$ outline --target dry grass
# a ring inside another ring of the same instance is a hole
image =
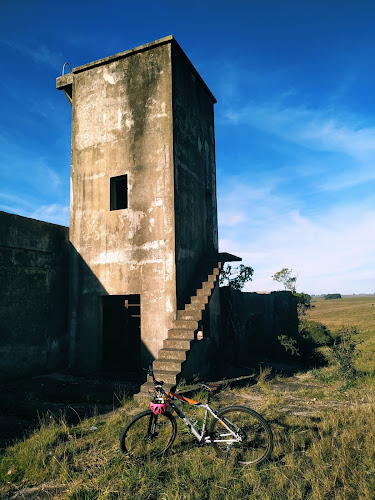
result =
[[[240,499],[291,500],[308,499],[373,500],[375,496],[375,380],[373,376],[375,345],[375,300],[371,297],[351,297],[337,300],[315,300],[316,307],[308,314],[309,318],[326,324],[333,331],[344,325],[358,327],[361,332],[359,336],[363,341],[358,366],[371,374],[359,378],[343,390],[343,381],[334,377],[335,367],[329,367],[292,377],[271,379],[269,371],[263,370],[256,385],[241,389],[226,389],[217,395],[213,405],[217,408],[234,404],[254,407],[268,420],[274,433],[275,449],[269,461],[257,467],[234,468],[219,460],[211,448],[198,448],[184,426],[179,421],[179,433],[171,451],[162,460],[134,462],[121,455],[118,440],[121,430],[134,414],[144,409],[146,405],[125,400],[123,408],[107,415],[84,420],[77,426],[68,426],[66,422],[50,419],[41,423],[40,429],[27,439],[3,451],[0,457],[0,499],[47,498],[72,500],[97,499],[158,499],[163,500],[200,499],[225,500]],[[201,414],[194,408],[190,408],[192,417],[199,418]]]
[[[355,366],[362,371],[369,372],[374,371],[375,365],[375,295],[373,296],[345,296],[341,299],[324,300],[323,298],[314,297],[312,301],[314,308],[308,311],[306,318],[320,322],[327,326],[333,333],[338,330],[343,326],[349,327],[354,325],[359,331],[358,340],[363,342],[359,348],[360,354]]]
[[[375,335],[375,295],[373,296],[345,296],[341,299],[324,300],[323,298],[313,297],[312,303],[315,307],[307,312],[307,319],[318,321],[324,324],[331,330],[338,330],[342,325],[349,326],[355,326],[367,337],[371,335]]]
[[[360,387],[342,394],[335,385],[323,384],[310,375],[270,381],[264,373],[259,384],[244,389],[228,390],[219,394],[214,406],[224,406],[235,403],[255,407],[268,419],[274,432],[275,449],[270,461],[258,467],[239,469],[227,466],[218,459],[211,448],[197,448],[188,434],[179,425],[179,435],[170,453],[162,460],[137,463],[128,460],[119,452],[118,439],[121,429],[134,412],[144,409],[144,404],[138,407],[126,402],[124,408],[106,417],[101,416],[85,421],[74,427],[69,427],[63,422],[50,421],[42,424],[41,429],[28,439],[13,446],[4,453],[0,467],[0,498],[24,498],[28,491],[31,496],[25,498],[49,498],[66,499],[123,499],[132,498],[174,500],[187,499],[221,499],[246,498],[278,500],[339,498],[344,499],[375,499],[375,393],[373,380],[363,380]]]

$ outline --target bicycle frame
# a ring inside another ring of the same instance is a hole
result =
[[[149,409],[134,416],[126,425],[121,435],[120,442],[120,448],[122,452],[135,457],[139,455],[149,454],[155,457],[163,456],[175,440],[178,430],[176,422],[176,416],[183,421],[200,445],[212,445],[218,457],[226,460],[230,458],[240,465],[249,465],[261,463],[269,457],[272,452],[273,446],[272,432],[267,422],[253,409],[239,405],[227,406],[217,411],[210,406],[210,397],[217,387],[204,383],[198,384],[204,389],[208,391],[207,404],[162,388],[165,382],[155,380],[151,365],[148,371],[149,383],[152,376],[154,392]],[[178,404],[177,400],[191,405],[205,411],[202,426],[198,425],[195,416],[187,417]],[[171,414],[167,411],[168,403],[176,415]]]
[[[200,444],[210,444],[213,442],[226,442],[230,446],[234,443],[240,441],[241,437],[234,432],[226,425],[224,421],[217,416],[217,412],[207,404],[185,397],[169,391],[167,392],[163,389],[161,385],[155,385],[155,391],[163,397],[168,400],[169,403],[176,412],[178,416],[185,424],[195,436]],[[195,427],[192,421],[188,418],[173,400],[177,399],[194,406],[199,407],[205,410],[204,418],[201,432]],[[228,436],[232,436],[232,438],[226,439],[213,439],[210,435],[206,433],[206,429],[208,413],[209,413],[223,425],[225,429],[229,432]]]

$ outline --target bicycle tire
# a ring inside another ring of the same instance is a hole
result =
[[[217,416],[231,429],[242,437],[242,442],[236,442],[230,445],[224,440],[228,439],[228,431],[217,419],[213,420],[210,430],[210,434],[213,446],[220,457],[230,458],[240,465],[250,465],[259,464],[267,459],[271,455],[273,448],[273,439],[272,432],[269,425],[264,418],[255,411],[249,408],[240,406],[231,406],[223,409],[219,411]],[[222,439],[222,443],[213,441],[218,440]]]
[[[120,443],[120,448],[122,452],[135,458],[149,456],[153,458],[159,457],[163,455],[173,443],[177,434],[177,426],[175,418],[168,412],[156,416],[151,410],[146,410],[133,418],[126,426],[121,434]]]

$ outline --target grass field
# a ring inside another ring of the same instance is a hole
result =
[[[123,408],[111,414],[82,421],[78,426],[69,427],[62,421],[44,422],[35,434],[5,451],[0,466],[0,495],[2,499],[40,498],[69,499],[152,499],[169,500],[192,499],[254,499],[281,500],[308,499],[373,500],[375,496],[375,396],[373,384],[364,384],[354,392],[340,393],[308,375],[259,383],[252,387],[224,391],[217,396],[215,406],[226,406],[229,402],[254,407],[264,415],[270,423],[274,434],[275,447],[271,459],[258,467],[236,468],[216,458],[212,448],[197,448],[185,428],[179,424],[179,433],[171,452],[161,460],[133,462],[119,452],[118,439],[121,429],[132,416],[145,407],[126,400]]]
[[[260,466],[245,468],[234,467],[217,458],[210,447],[198,448],[180,421],[177,439],[170,452],[164,458],[154,461],[133,462],[120,453],[118,441],[121,429],[137,413],[147,408],[147,403],[137,403],[132,400],[124,400],[122,408],[110,413],[83,420],[77,425],[70,426],[62,419],[44,418],[38,430],[28,438],[0,452],[0,498],[6,500],[53,498],[59,500],[129,499],[154,500],[206,499],[211,500],[255,499],[264,500],[325,500],[329,499],[350,500],[375,500],[375,404],[374,351],[375,297],[351,297],[326,301],[319,299],[314,300],[315,308],[307,314],[310,319],[322,322],[333,331],[344,325],[359,327],[359,338],[363,340],[358,366],[362,372],[354,384],[346,386],[340,379],[329,377],[335,368],[331,366],[290,377],[275,377],[271,379],[266,371],[261,372],[257,384],[239,389],[224,388],[214,399],[213,406],[217,408],[234,404],[249,406],[260,412],[270,423],[274,436],[275,447],[271,459]]]
[[[313,308],[307,312],[307,319],[321,322],[334,332],[343,326],[354,326],[359,330],[358,340],[363,342],[359,347],[360,355],[357,361],[357,368],[369,372],[375,370],[375,295],[373,296],[345,296],[341,299],[324,300],[323,298],[313,297],[312,302]]]
[[[324,300],[323,298],[312,297],[312,303],[314,306],[308,313],[309,319],[320,321],[332,330],[339,329],[342,325],[355,326],[366,336],[375,335],[375,295],[373,296],[345,296],[341,299]]]

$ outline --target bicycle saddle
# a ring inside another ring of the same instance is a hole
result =
[[[206,383],[198,383],[198,385],[204,389],[212,394],[216,391],[217,391],[219,387],[216,385],[210,385]]]

